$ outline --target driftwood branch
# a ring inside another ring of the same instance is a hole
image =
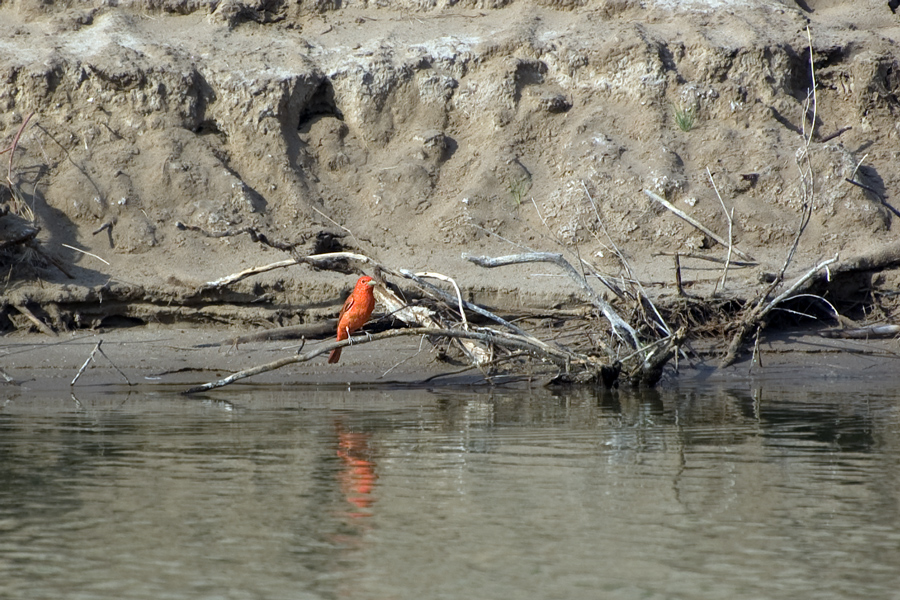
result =
[[[463,255],[467,260],[485,268],[492,268],[514,264],[537,262],[548,262],[553,263],[560,267],[569,277],[575,281],[590,300],[602,313],[612,326],[615,333],[625,339],[637,349],[641,349],[641,343],[635,330],[614,310],[612,306],[596,293],[583,276],[560,254],[544,252],[511,255],[493,258],[489,257]]]
[[[439,329],[445,329],[444,325],[435,317],[435,313],[426,307],[409,305],[399,297],[389,288],[381,283],[372,288],[377,301],[394,317],[413,327],[419,327],[432,330]],[[490,362],[490,351],[476,343],[473,339],[459,338],[457,340],[462,350],[473,364],[477,366]]]
[[[280,268],[291,266],[298,264],[296,260],[292,259],[288,259],[265,265],[251,268],[237,272],[207,283],[203,284],[202,289],[218,289],[235,283],[249,277]]]
[[[16,304],[14,306],[18,311],[21,314],[34,324],[40,331],[46,335],[53,337],[57,336],[57,333],[51,328],[37,317],[36,317],[32,311],[27,308],[24,304]]]
[[[767,316],[777,305],[791,297],[811,282],[820,271],[827,268],[838,260],[837,255],[831,259],[821,262],[800,277],[783,292],[770,301],[766,302],[768,294],[764,294],[753,306],[738,324],[737,331],[733,337],[725,356],[720,363],[720,367],[724,368],[734,363],[741,348],[753,331],[763,326]]]
[[[609,233],[602,218],[596,202],[590,193],[584,181],[582,181],[582,187],[588,199],[591,203],[597,221],[603,231],[622,267],[631,279],[643,302],[651,308],[657,320],[653,328],[661,328],[667,336],[672,333],[670,328],[661,314],[645,290],[639,279],[635,275],[623,252],[619,248]],[[594,274],[614,293],[620,298],[625,295],[619,288],[600,275],[592,265],[581,259],[582,264],[587,264]],[[597,241],[601,243],[598,237],[594,234]]]
[[[280,268],[284,268],[300,264],[307,264],[315,266],[321,266],[341,259],[357,261],[364,264],[369,264],[385,272],[398,277],[404,277],[401,274],[385,266],[365,255],[349,252],[335,252],[305,256],[300,256],[237,272],[204,284],[201,289],[216,289],[228,286],[255,275]]]
[[[83,364],[76,374],[72,381],[70,382],[70,386],[74,386],[74,385],[85,371],[90,363],[94,360],[95,355],[100,348],[102,341],[101,339],[95,346],[88,357]]]
[[[859,328],[825,331],[820,334],[822,337],[848,339],[884,339],[897,337],[900,333],[900,325],[886,324],[879,324]]]
[[[482,307],[464,300],[462,300],[462,307],[470,311],[490,319],[508,329],[514,333],[524,336],[529,336],[529,334],[517,326]],[[415,282],[427,292],[446,302],[454,302],[454,297],[440,288],[424,280],[416,274],[401,268],[400,273]]]
[[[654,256],[678,256],[682,259],[694,259],[717,263],[725,265],[726,260],[721,258],[692,253],[669,252],[663,251],[661,252],[654,253]],[[760,263],[754,262],[737,261],[731,260],[729,263],[731,267],[749,267],[756,266]]]
[[[294,254],[291,259],[242,271],[205,284],[203,289],[218,289],[264,271],[300,264],[307,264],[320,268],[328,268],[337,261],[351,261],[374,267],[377,284],[373,289],[376,299],[389,315],[406,323],[411,329],[395,330],[339,342],[335,341],[310,351],[235,373],[224,379],[190,389],[189,394],[227,385],[235,381],[287,365],[308,360],[338,347],[404,335],[424,335],[430,339],[441,337],[450,338],[460,345],[472,364],[477,367],[496,364],[495,347],[522,350],[536,357],[564,368],[566,372],[573,367],[578,373],[577,380],[609,382],[618,376],[619,368],[601,364],[599,360],[571,350],[562,345],[541,340],[484,308],[462,299],[462,292],[451,278],[430,273],[414,273],[404,269],[398,270],[391,269],[364,255],[348,252],[337,252],[305,256]],[[611,305],[590,286],[584,274],[578,272],[561,254],[533,252],[525,254],[494,258],[482,257],[468,257],[471,262],[487,268],[527,262],[550,262],[559,266],[580,288],[610,323],[614,334],[638,350],[632,356],[640,356],[639,363],[663,365],[666,359],[660,361],[659,357],[672,355],[668,351],[660,353],[656,350],[662,345],[676,348],[681,338],[665,339],[645,347],[634,328],[614,310]],[[413,281],[426,293],[459,310],[463,318],[462,329],[449,327],[444,319],[433,310],[425,306],[411,306],[383,282],[384,274]],[[473,328],[464,315],[467,310],[484,316],[503,326],[506,330]],[[423,279],[435,276],[454,285],[454,293],[448,293]],[[654,377],[638,376],[637,381],[656,382]],[[649,373],[652,368],[643,369]]]
[[[465,313],[461,292],[459,287],[454,279],[440,273],[428,272],[423,272],[414,274],[417,278],[432,278],[451,283],[456,293],[456,298],[458,309],[462,322],[463,329],[469,330],[469,325]]]
[[[657,341],[654,348],[648,350],[646,357],[631,370],[629,377],[633,383],[642,383],[651,387],[655,385],[662,376],[664,367],[676,354],[687,336],[687,329],[683,327],[669,336]]]
[[[580,366],[585,369],[601,369],[605,366],[594,358],[560,350],[553,350],[549,352],[543,348],[535,346],[532,341],[512,334],[485,329],[473,331],[419,327],[407,329],[394,329],[367,336],[358,336],[343,340],[321,344],[315,349],[305,353],[286,357],[261,365],[239,371],[225,378],[188,389],[183,394],[193,394],[225,386],[240,380],[277,369],[292,364],[305,362],[329,352],[335,348],[368,343],[392,338],[408,336],[440,336],[461,339],[476,340],[489,344],[499,344],[510,347],[522,349],[565,368]]]
[[[832,273],[837,274],[841,274],[870,271],[877,271],[900,266],[900,241],[894,241],[870,252],[852,257],[837,264],[831,269]]]
[[[691,225],[724,247],[729,248],[730,244],[695,219],[652,191],[648,190],[644,190],[645,194],[650,198],[660,204],[671,212]],[[749,261],[755,261],[753,257],[735,247],[733,252]]]
[[[807,26],[807,33],[809,44],[812,87],[807,95],[803,121],[803,143],[795,158],[800,176],[800,195],[803,201],[799,224],[790,247],[780,270],[770,285],[751,303],[751,307],[737,325],[737,331],[733,337],[725,355],[720,363],[720,367],[727,367],[734,363],[742,347],[752,332],[756,332],[758,345],[758,336],[768,315],[775,306],[810,285],[819,272],[837,261],[838,256],[818,264],[799,278],[783,292],[769,301],[770,296],[783,283],[785,274],[799,246],[800,240],[810,221],[815,197],[815,178],[810,157],[810,145],[816,128],[816,83],[813,65],[813,50],[809,28]],[[806,124],[811,102],[812,111],[810,132],[806,134]]]
[[[431,293],[446,302],[452,303],[455,299],[459,304],[459,310],[467,309],[488,318],[505,327],[515,334],[530,341],[536,346],[543,348],[549,352],[563,349],[555,344],[548,344],[537,338],[520,328],[482,307],[463,300],[457,287],[457,296],[455,297],[434,285],[422,279],[423,273],[416,274],[401,268],[400,273],[418,284],[427,292]],[[475,357],[482,362],[488,362],[490,358],[481,356],[476,353]]]
[[[462,308],[467,308],[501,324],[520,336],[530,338],[535,345],[551,347],[524,331],[483,308],[463,300],[459,291],[455,297],[423,280],[422,276],[428,276],[433,274],[415,274],[406,270],[394,270],[363,254],[347,252],[337,252],[305,256],[300,256],[241,271],[204,284],[201,289],[219,289],[260,273],[300,264],[309,264],[315,266],[327,265],[337,260],[350,260],[373,266],[379,271],[396,277],[409,279],[415,282],[427,292],[440,297],[445,301],[455,303]],[[379,285],[374,288],[376,298],[386,309],[389,314],[411,326],[440,329],[444,327],[427,308],[409,306],[385,285]],[[475,365],[485,364],[491,360],[487,350],[470,339],[458,339],[463,351]]]

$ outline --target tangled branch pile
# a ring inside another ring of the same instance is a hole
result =
[[[436,347],[441,339],[449,340],[470,365],[489,377],[500,372],[537,373],[548,376],[555,383],[598,383],[608,387],[617,386],[621,377],[634,384],[655,385],[660,378],[666,363],[673,358],[685,336],[684,330],[672,333],[661,319],[647,330],[665,332],[652,340],[643,340],[634,327],[593,289],[584,275],[579,273],[562,255],[550,253],[531,253],[494,258],[468,257],[473,263],[489,268],[532,262],[550,262],[559,266],[574,281],[607,321],[609,328],[597,338],[586,334],[579,345],[565,345],[556,340],[544,340],[479,305],[463,300],[461,291],[453,279],[438,273],[391,269],[364,255],[346,252],[301,256],[264,267],[244,271],[207,284],[207,288],[218,288],[265,270],[303,263],[322,268],[347,259],[374,267],[376,280],[375,295],[387,314],[405,327],[318,345],[315,349],[238,372],[220,380],[192,388],[185,393],[194,393],[224,386],[239,380],[291,364],[307,361],[343,346],[376,342],[402,336],[424,336]],[[453,285],[454,295],[428,281],[435,278]],[[389,279],[411,282],[414,289],[402,290]],[[405,301],[404,297],[416,297],[414,302]],[[492,323],[475,325],[474,320]]]

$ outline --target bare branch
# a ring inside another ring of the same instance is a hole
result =
[[[610,235],[600,214],[598,206],[593,197],[589,192],[586,185],[582,179],[582,187],[591,204],[598,222],[611,245],[616,255],[629,277],[634,283],[640,295],[649,305],[656,316],[658,323],[667,336],[672,334],[671,330],[659,311],[646,292],[641,282],[635,275],[625,256],[618,247]],[[597,275],[605,285],[619,297],[623,296],[622,291],[602,277]]]
[[[516,334],[524,336],[529,336],[529,334],[517,326],[476,304],[463,300],[462,304],[464,308],[488,318],[505,327]],[[420,285],[426,292],[430,293],[446,302],[452,302],[453,298],[450,294],[428,282],[423,280],[415,274],[402,268],[399,273]]]
[[[429,329],[443,329],[444,325],[435,317],[434,312],[422,306],[410,306],[385,285],[379,283],[373,290],[377,301],[383,305],[391,315],[414,327],[421,327]],[[469,339],[459,339],[458,341],[463,351],[476,366],[488,363],[490,359],[490,351]]]
[[[794,282],[790,287],[780,294],[764,307],[760,315],[762,319],[772,308],[792,296],[817,274],[821,270],[826,268],[838,260],[838,256],[836,253],[833,258],[827,260],[820,263]]]
[[[120,370],[104,352],[101,347],[102,343],[102,339],[100,339],[95,346],[86,360],[70,383],[70,387],[74,385],[85,371],[90,363],[95,360],[95,355],[99,352],[125,380],[128,385],[133,385],[125,374],[125,373]]]
[[[893,338],[900,335],[900,325],[882,324],[859,328],[830,331],[826,331],[819,334],[825,337],[832,338],[855,339],[876,339]]]
[[[254,267],[235,273],[226,276],[203,284],[202,289],[215,289],[222,288],[252,276],[276,269],[291,266],[298,264],[296,260],[292,259],[288,259],[262,266]]]
[[[90,363],[94,360],[95,355],[100,348],[100,345],[103,343],[101,338],[95,346],[81,367],[78,371],[73,379],[70,383],[70,386],[74,386],[74,385],[85,371]]]
[[[418,277],[423,278],[432,278],[451,283],[453,286],[456,293],[458,307],[464,329],[468,330],[469,328],[464,309],[460,289],[455,280],[439,273],[429,272],[423,272],[414,274]]]
[[[821,262],[804,274],[783,292],[770,301],[764,304],[767,294],[762,297],[738,324],[737,331],[733,337],[725,356],[720,363],[720,367],[724,368],[734,363],[742,346],[753,330],[760,328],[764,325],[764,321],[768,314],[780,303],[791,297],[815,277],[822,270],[839,260],[836,254],[832,259]]]
[[[706,170],[711,184],[719,201],[728,222],[728,251],[726,257],[722,276],[720,282],[716,284],[713,294],[715,295],[720,283],[723,290],[724,291],[727,276],[733,251],[733,223],[734,207],[732,207],[731,213],[728,211],[716,185],[708,166]]]
[[[76,247],[72,246],[68,244],[62,243],[61,246],[65,247],[85,255],[90,256],[106,264],[106,265],[110,265],[110,263],[104,259],[97,255],[80,249]]]
[[[644,192],[648,197],[657,202],[694,227],[724,247],[729,247],[728,242],[723,239],[686,213],[685,213],[663,198],[651,191],[645,189]],[[750,262],[755,260],[752,256],[734,247],[734,252]]]
[[[419,327],[406,329],[394,329],[367,336],[359,336],[323,344],[306,353],[285,357],[281,359],[236,372],[225,378],[188,389],[183,394],[193,394],[225,386],[240,380],[296,363],[305,362],[339,347],[369,343],[386,339],[407,336],[440,336],[460,339],[477,340],[490,344],[496,344],[523,349],[535,355],[548,360],[562,367],[569,367],[579,365],[587,369],[601,369],[604,365],[594,358],[560,350],[547,351],[534,345],[530,340],[515,335],[487,329],[472,331]]]
[[[806,31],[808,39],[810,58],[810,73],[812,81],[812,104],[813,112],[809,135],[805,141],[807,149],[808,148],[812,140],[816,128],[817,110],[817,99],[814,60],[814,53],[811,38],[811,33],[808,25],[807,24]],[[804,114],[803,123],[805,127],[806,118],[806,114]]]
[[[299,264],[308,264],[318,266],[336,260],[343,259],[354,260],[366,264],[370,264],[390,274],[400,277],[403,276],[367,256],[350,252],[336,252],[330,253],[296,257],[241,271],[204,284],[202,289],[216,289],[230,285],[248,277],[279,268],[283,268]]]
[[[551,262],[560,267],[571,279],[575,281],[592,302],[603,314],[613,327],[613,331],[624,339],[628,339],[630,344],[636,349],[640,349],[642,345],[635,330],[601,297],[591,287],[583,276],[560,254],[543,252],[512,255],[494,258],[479,256],[469,256],[464,254],[464,258],[480,266],[487,268],[492,268],[514,264],[534,262]]]
[[[34,315],[35,314],[23,304],[16,304],[14,306],[17,310],[37,327],[40,331],[46,335],[53,337],[57,336],[56,332],[46,324]]]
[[[31,112],[25,119],[17,132],[11,145],[2,151],[0,151],[0,154],[10,151],[8,165],[7,183],[12,187],[14,184],[12,180],[12,168],[14,156],[22,134],[35,113]]]

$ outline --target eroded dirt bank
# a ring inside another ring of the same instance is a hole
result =
[[[468,297],[505,312],[527,307],[569,307],[582,301],[577,288],[546,264],[484,270],[463,259],[463,253],[499,255],[531,249],[566,252],[571,262],[585,259],[609,276],[627,274],[616,247],[648,294],[661,303],[676,296],[673,252],[679,253],[686,294],[750,298],[768,273],[779,272],[807,205],[811,216],[787,275],[788,279],[834,253],[847,257],[888,247],[896,235],[890,195],[899,186],[898,98],[900,22],[886,2],[592,2],[334,3],[175,1],[56,3],[0,0],[0,137],[8,179],[0,189],[1,225],[18,231],[36,224],[37,236],[4,234],[2,328],[29,328],[34,323],[19,308],[56,329],[114,324],[116,320],[252,324],[314,322],[335,312],[353,277],[303,266],[274,270],[217,290],[202,290],[205,281],[288,257],[243,235],[210,238],[176,223],[218,234],[250,227],[277,243],[295,245],[297,253],[342,249],[365,253],[392,267],[442,272],[455,277]],[[886,297],[898,280],[889,262],[823,293],[853,309],[892,315]],[[732,208],[734,247],[752,258],[752,266],[733,265],[722,288],[722,265],[691,258],[691,254],[725,260],[728,251],[643,192],[653,191],[727,241]]]

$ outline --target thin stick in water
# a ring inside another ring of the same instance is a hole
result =
[[[102,339],[97,342],[97,343],[86,360],[83,364],[79,370],[76,375],[70,383],[70,387],[74,385],[85,371],[90,363],[94,360],[95,355],[100,348],[102,343]]]

